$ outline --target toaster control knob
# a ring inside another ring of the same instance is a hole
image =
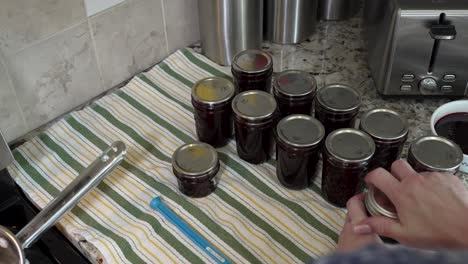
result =
[[[420,89],[422,93],[427,93],[436,92],[437,88],[438,90],[438,85],[436,80],[434,78],[428,77],[423,79],[422,79],[419,84],[419,89]]]

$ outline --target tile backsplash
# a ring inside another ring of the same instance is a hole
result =
[[[120,84],[137,73],[157,63],[174,51],[199,40],[197,0],[124,0],[114,1],[116,5],[88,17],[85,6],[85,0],[54,0],[34,1],[19,0],[15,1],[4,1],[0,10],[0,128],[9,143],[28,132],[87,102],[91,99]],[[98,0],[86,0],[87,4],[91,3]]]

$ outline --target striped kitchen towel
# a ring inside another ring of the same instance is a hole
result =
[[[318,182],[305,191],[293,191],[283,188],[276,178],[274,162],[254,166],[243,161],[236,155],[235,142],[231,141],[228,146],[218,149],[221,164],[219,188],[206,198],[194,199],[186,197],[179,192],[176,179],[171,172],[171,156],[174,150],[182,144],[196,140],[193,111],[190,99],[191,87],[199,79],[210,76],[230,76],[229,69],[218,66],[203,56],[188,48],[176,52],[152,69],[133,78],[127,85],[104,97],[82,110],[71,113],[39,135],[14,150],[15,163],[9,167],[9,171],[16,181],[35,204],[42,208],[63,189],[111,143],[119,139],[127,144],[128,157],[96,188],[92,191],[58,223],[59,229],[95,263],[213,263],[211,259],[162,216],[148,206],[154,196],[160,196],[170,208],[234,263],[302,263],[334,250],[338,235],[345,218],[345,212],[330,205],[321,196]]]

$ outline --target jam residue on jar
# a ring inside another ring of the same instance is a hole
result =
[[[215,147],[221,147],[227,144],[233,133],[233,124],[231,103],[234,96],[235,90],[234,86],[230,80],[218,77],[210,77],[201,80],[194,84],[191,95],[194,108],[194,115],[197,135],[200,141],[207,143]]]
[[[369,163],[375,151],[375,145],[371,137],[359,130],[347,128],[349,129],[339,129],[332,132],[325,140],[325,147],[323,153],[322,192],[325,199],[331,203],[339,207],[345,207],[348,200],[354,195],[363,190],[363,180],[369,169]]]
[[[435,172],[441,172],[456,173],[463,160],[463,153],[459,146],[450,140],[439,136],[424,136],[415,140],[409,147],[407,162],[418,172],[430,171]]]
[[[342,128],[353,128],[358,114],[361,103],[361,98],[359,93],[355,89],[343,84],[332,84],[318,90],[315,102],[315,117],[324,125],[327,135],[334,130]]]
[[[273,127],[275,126],[277,105],[275,99],[271,94],[261,91],[248,91],[240,94],[235,97],[232,103],[235,118],[235,135],[238,155],[242,159],[253,164],[259,164],[268,160],[271,154],[273,146]]]
[[[279,74],[276,78],[273,84],[273,92],[278,103],[278,106],[281,118],[285,117],[289,115],[297,114],[312,115],[312,106],[316,91],[316,82],[314,77],[307,72],[296,70],[288,70]]]
[[[273,61],[271,57],[268,53],[258,50],[244,50],[236,55],[233,59],[231,70],[233,77],[234,84],[236,88],[236,93],[241,93],[250,90],[260,90],[269,92],[271,87],[271,82],[273,70]]]
[[[325,134],[325,130],[320,122],[314,118],[304,115],[290,115],[279,122],[275,131],[277,145],[277,175],[278,179],[282,185],[288,188],[297,190],[309,187],[316,175],[316,165],[319,159],[319,154],[322,142]]]
[[[368,111],[362,115],[360,123],[360,129],[369,134],[374,140],[376,147],[376,151],[371,162],[371,169],[381,167],[389,171],[393,162],[398,159],[401,153],[408,134],[408,127],[407,122],[401,115],[394,111],[389,109],[379,108],[381,109],[375,109]]]
[[[175,151],[172,157],[172,162],[173,172],[178,181],[180,191],[187,196],[195,198],[205,197],[214,191],[217,186],[217,178],[216,176],[220,167],[217,151],[211,146],[205,143],[197,142],[198,143],[187,144],[180,147]]]

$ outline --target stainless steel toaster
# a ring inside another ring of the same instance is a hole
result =
[[[366,0],[364,11],[364,37],[367,43],[369,65],[373,79],[380,94],[385,95],[425,95],[459,97],[467,94],[468,78],[468,0]]]

